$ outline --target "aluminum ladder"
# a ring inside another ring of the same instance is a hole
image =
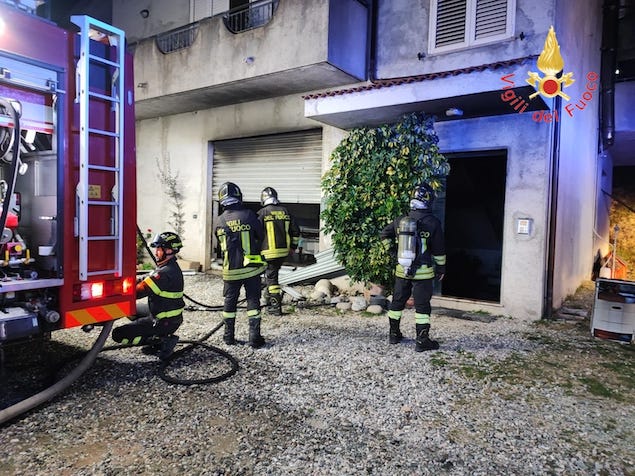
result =
[[[77,209],[75,220],[75,234],[79,239],[79,280],[86,281],[89,276],[113,274],[121,277],[123,265],[123,202],[124,180],[123,167],[124,145],[124,104],[125,96],[124,87],[125,33],[120,29],[85,15],[71,16],[71,21],[80,27],[80,55],[77,63],[76,76],[77,90],[75,100],[80,106],[80,161],[79,182],[76,187]],[[91,257],[89,253],[89,245],[90,241],[108,241],[113,243],[114,257],[114,269],[87,270]],[[110,137],[115,141],[115,151],[114,164],[110,166],[96,165],[90,156],[90,138],[95,136]],[[91,128],[89,121],[92,102],[97,100],[109,102],[113,111],[115,128],[111,131]],[[111,200],[92,200],[89,177],[91,170],[114,174]],[[88,221],[92,207],[105,207],[111,207],[111,232],[107,235],[89,235]],[[113,73],[110,79],[110,95],[98,93],[91,89],[90,67],[92,63],[112,68]],[[99,41],[107,39],[110,46],[115,48],[116,61],[91,53],[90,48],[91,41]]]

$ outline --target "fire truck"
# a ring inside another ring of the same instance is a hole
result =
[[[135,313],[136,239],[136,194],[132,57],[126,51],[124,31],[85,15],[70,17],[77,30],[68,31],[24,9],[0,2],[0,346],[48,335],[60,329],[98,326]]]

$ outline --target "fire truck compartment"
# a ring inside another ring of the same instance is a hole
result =
[[[4,308],[0,312],[0,342],[6,341],[10,341],[36,335],[40,333],[37,315],[18,307],[10,307]]]

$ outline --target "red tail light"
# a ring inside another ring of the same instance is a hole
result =
[[[74,285],[73,294],[73,299],[75,302],[107,298],[115,296],[129,295],[134,294],[135,288],[135,281],[133,277],[125,277],[127,278],[76,284]]]
[[[134,291],[135,287],[135,285],[132,278],[129,277],[124,279],[122,285],[122,290],[124,295],[130,294]]]

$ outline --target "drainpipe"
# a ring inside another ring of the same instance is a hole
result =
[[[377,28],[378,9],[377,0],[367,0],[368,14],[367,41],[367,75],[368,79],[372,84],[376,79],[376,68]]]
[[[552,121],[552,143],[550,159],[551,168],[550,173],[548,234],[546,274],[544,300],[543,317],[548,319],[553,317],[553,296],[556,241],[559,174],[560,142],[560,121]],[[562,118],[562,100],[560,96],[556,96],[554,103],[554,111],[557,112],[557,117]]]
[[[609,147],[614,144],[615,128],[615,116],[614,112],[615,102],[615,72],[617,64],[618,31],[619,15],[619,0],[605,0],[603,6],[603,16],[601,56],[601,83],[602,87],[601,94],[601,114],[600,121],[601,125],[602,143],[605,148]]]

